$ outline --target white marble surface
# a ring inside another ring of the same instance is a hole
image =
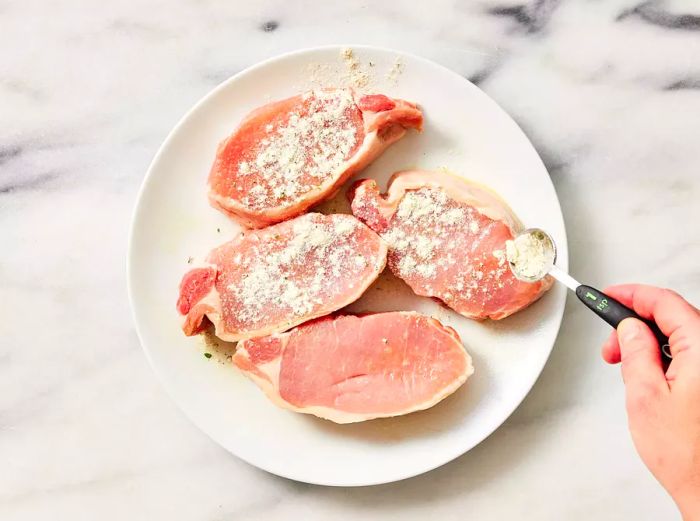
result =
[[[181,2],[152,0],[116,2],[9,0],[0,5],[0,339],[0,520],[92,519],[169,520],[414,519],[660,520],[677,518],[673,504],[637,459],[627,432],[619,370],[603,365],[597,350],[608,329],[570,298],[555,352],[530,396],[501,429],[470,453],[434,472],[404,482],[363,489],[332,489],[295,483],[260,472],[226,453],[189,423],[160,388],[146,362],[134,332],[125,290],[125,255],[130,215],[137,190],[152,156],[172,126],[192,104],[223,79],[265,57],[301,47],[332,43],[373,43],[415,52],[443,63],[475,81],[516,118],[544,157],[562,202],[570,238],[572,271],[581,279],[598,285],[635,280],[673,287],[700,302],[700,6],[695,0],[669,2],[545,0],[523,4],[480,1],[380,2]]]

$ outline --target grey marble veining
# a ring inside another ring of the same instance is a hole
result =
[[[316,519],[420,519],[657,520],[678,518],[671,502],[636,457],[627,432],[619,370],[604,366],[596,352],[608,330],[570,299],[555,351],[531,394],[501,429],[465,456],[433,472],[404,482],[362,489],[332,489],[295,483],[259,471],[229,455],[192,426],[167,398],[148,367],[134,332],[126,295],[124,265],[129,221],[138,188],[156,148],[185,111],[220,81],[264,58],[296,48],[333,43],[365,43],[398,48],[437,60],[478,84],[518,121],[543,156],[560,197],[569,233],[572,273],[596,285],[635,280],[673,287],[700,303],[700,147],[700,7],[696,1],[585,0],[380,2],[206,2],[152,0],[97,4],[83,0],[52,2],[10,0],[0,5],[0,277],[0,520],[86,519],[259,520]]]

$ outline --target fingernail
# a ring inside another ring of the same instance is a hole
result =
[[[624,343],[632,341],[639,335],[640,329],[638,321],[634,319],[625,319],[619,324],[618,329],[618,333],[620,341]]]

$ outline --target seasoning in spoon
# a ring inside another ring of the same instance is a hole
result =
[[[537,229],[523,231],[512,240],[506,241],[506,258],[514,275],[521,280],[531,282],[539,280],[546,276],[554,263],[556,254],[552,240],[547,234]]]

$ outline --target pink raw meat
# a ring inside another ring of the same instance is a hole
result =
[[[392,175],[387,195],[381,195],[374,180],[360,180],[350,193],[353,214],[382,236],[389,244],[388,264],[393,273],[404,280],[418,295],[434,297],[464,316],[475,319],[501,319],[524,308],[539,298],[553,284],[550,278],[534,283],[521,282],[512,275],[505,259],[505,242],[513,237],[522,226],[510,208],[496,194],[482,186],[444,172],[406,171]]]
[[[422,114],[415,104],[381,95],[358,96],[350,89],[328,89],[313,91],[263,106],[249,114],[234,133],[220,144],[209,177],[209,197],[211,205],[248,227],[259,228],[300,215],[314,204],[333,196],[348,178],[364,168],[393,143],[402,137],[408,128],[422,129]]]
[[[355,301],[379,275],[386,263],[387,246],[380,237],[351,215],[325,215],[313,213],[260,230],[251,230],[212,251],[204,264],[185,273],[181,283],[177,309],[184,317],[183,331],[189,336],[201,332],[205,315],[214,324],[217,336],[226,341],[236,341],[283,331],[311,319],[328,314]]]
[[[459,388],[473,372],[471,359],[464,349],[456,332],[432,318],[413,312],[388,312],[358,316],[325,317],[302,325],[288,332],[240,342],[232,359],[235,364],[262,389],[271,400],[280,407],[318,416],[339,423],[352,423],[376,418],[401,415],[431,407]]]

